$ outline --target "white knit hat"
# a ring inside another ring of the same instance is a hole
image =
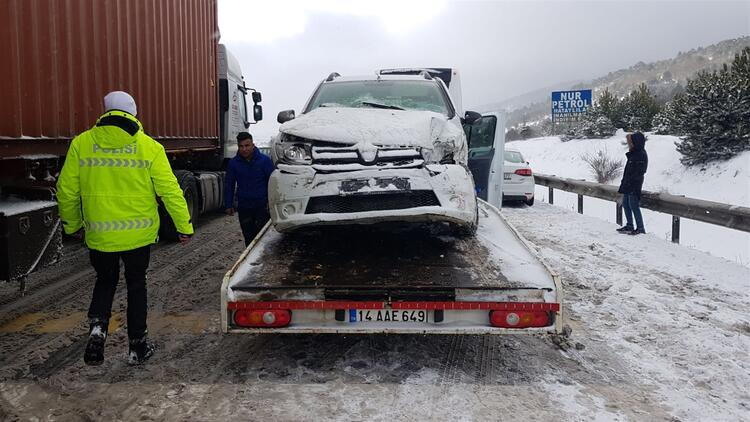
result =
[[[137,110],[135,101],[131,95],[123,91],[114,91],[107,94],[104,98],[104,104],[105,112],[113,110],[119,110],[127,112],[135,116],[137,115]]]

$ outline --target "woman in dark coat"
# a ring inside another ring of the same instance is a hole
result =
[[[646,233],[640,208],[640,200],[642,187],[648,164],[648,156],[645,150],[645,136],[640,132],[633,132],[626,137],[630,151],[626,153],[627,161],[620,186],[618,192],[623,194],[623,208],[625,212],[626,220],[626,225],[616,230],[619,232],[633,235]],[[636,225],[634,229],[633,221],[634,217]]]

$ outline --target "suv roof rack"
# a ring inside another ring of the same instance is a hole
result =
[[[381,69],[376,72],[382,75],[420,75],[424,72],[428,73],[433,78],[440,78],[449,88],[450,86],[455,68],[437,68],[425,67],[423,68],[405,68]]]
[[[341,76],[340,74],[336,72],[333,72],[329,74],[329,76],[324,80],[328,82],[329,82],[333,81],[336,77],[340,77]]]

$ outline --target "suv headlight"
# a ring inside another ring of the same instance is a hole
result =
[[[275,150],[277,158],[280,162],[285,164],[308,165],[312,163],[312,158],[311,154],[312,144],[309,140],[290,135],[282,135],[280,141],[275,144]]]
[[[427,163],[453,164],[455,163],[454,156],[456,149],[454,140],[450,139],[451,140],[440,140],[433,142],[433,149],[423,148],[422,152],[423,157]]]

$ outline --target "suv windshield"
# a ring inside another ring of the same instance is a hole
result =
[[[508,162],[515,163],[523,163],[525,162],[520,152],[514,151],[510,151],[506,150],[504,153],[504,160]]]
[[[327,83],[322,84],[308,106],[307,111],[320,107],[384,108],[389,109],[420,110],[431,111],[451,116],[452,112],[439,86],[433,81],[408,81],[375,80],[371,81],[354,81]]]

